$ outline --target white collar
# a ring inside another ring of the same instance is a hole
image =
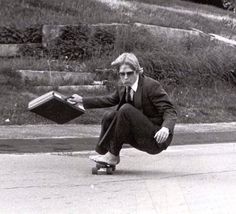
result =
[[[134,92],[136,92],[138,87],[139,76],[138,74],[136,81],[135,82],[131,87]]]

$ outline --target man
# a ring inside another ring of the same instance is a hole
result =
[[[99,141],[97,145],[96,150],[100,155],[91,156],[90,159],[99,162],[104,162],[113,165],[120,163],[120,158],[119,154],[123,144],[129,144],[139,150],[152,154],[157,154],[164,150],[170,145],[173,136],[175,123],[177,118],[177,114],[173,105],[170,101],[167,94],[163,89],[158,81],[143,75],[142,70],[135,55],[131,53],[122,53],[112,64],[112,66],[116,66],[119,72],[120,80],[114,93],[108,96],[92,97],[82,97],[76,94],[72,95],[71,102],[78,103],[82,103],[86,109],[93,108],[100,108],[118,105],[116,110],[105,114],[102,120],[102,126]]]

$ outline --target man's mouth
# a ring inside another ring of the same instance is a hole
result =
[[[125,82],[123,83],[125,86],[129,86],[130,84],[130,82]]]

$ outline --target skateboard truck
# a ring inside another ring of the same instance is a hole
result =
[[[97,174],[101,171],[105,171],[106,173],[106,174],[110,175],[114,173],[113,172],[116,170],[116,166],[114,165],[110,165],[106,163],[101,163],[97,162],[95,167],[92,168],[92,174]]]

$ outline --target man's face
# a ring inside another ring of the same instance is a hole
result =
[[[124,64],[120,66],[119,71],[119,75],[122,82],[124,86],[131,86],[135,83],[136,79],[137,81],[138,73],[132,69],[129,65]]]

